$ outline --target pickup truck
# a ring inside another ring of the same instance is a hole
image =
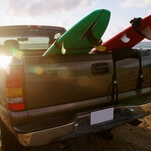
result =
[[[62,34],[66,31],[63,27],[44,26],[4,26],[0,28],[0,86],[0,119],[2,146],[2,151],[34,150],[38,146],[44,145],[58,141],[62,141],[92,133],[99,133],[110,130],[123,124],[129,123],[137,125],[139,119],[151,113],[142,109],[151,102],[151,52],[149,49],[145,50],[141,49],[126,49],[116,50],[112,52],[102,52],[95,54],[58,55],[42,56],[45,51],[49,48],[50,44],[54,42],[54,37],[57,33]]]

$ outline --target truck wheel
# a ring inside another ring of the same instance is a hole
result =
[[[2,148],[1,146],[2,151],[25,151],[25,147],[20,144],[19,143],[15,137],[5,126],[1,121],[0,127],[1,125],[1,140]]]

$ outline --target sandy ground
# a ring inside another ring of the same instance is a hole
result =
[[[48,151],[61,151],[59,150],[68,151],[114,151],[112,150],[119,151],[151,151],[151,115],[150,115],[142,119],[139,119],[143,122],[137,126],[133,126],[128,124],[117,127],[112,130],[113,138],[113,140],[107,140],[101,139],[95,134],[87,136],[83,136],[79,138],[77,138],[73,140],[68,141],[66,144],[55,144],[51,146],[50,145]],[[146,107],[151,111],[151,106]]]

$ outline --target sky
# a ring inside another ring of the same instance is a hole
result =
[[[150,14],[151,14],[151,0],[28,0],[30,1],[24,0],[0,0],[0,26],[3,25],[43,25],[62,26],[66,28],[67,30],[69,29],[76,23],[84,17],[93,11],[99,9],[106,9],[110,10],[111,14],[111,16],[109,24],[102,38],[103,42],[109,39],[116,34],[129,26],[130,26],[130,20],[134,18],[135,17],[141,17],[143,18]]]

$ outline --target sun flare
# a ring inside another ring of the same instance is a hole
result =
[[[9,56],[8,58],[8,56],[0,55],[0,68],[6,69],[8,65],[11,60],[12,57]]]

